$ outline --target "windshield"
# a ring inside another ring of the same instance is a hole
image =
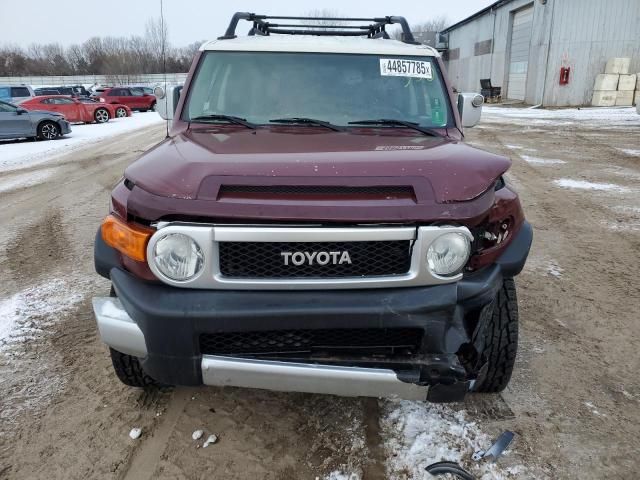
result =
[[[431,57],[395,57],[371,55],[308,53],[242,52],[207,52],[202,60],[194,79],[183,115],[185,121],[210,115],[231,115],[258,124],[265,124],[274,119],[304,117],[320,120],[343,126],[355,121],[386,118],[406,121],[433,128],[448,126],[452,120],[447,96],[437,63]]]

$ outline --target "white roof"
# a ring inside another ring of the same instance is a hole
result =
[[[204,43],[200,48],[201,51],[259,51],[282,52],[333,53],[345,53],[387,55],[403,55],[436,57],[440,54],[434,49],[426,45],[413,45],[390,39],[371,39],[363,37],[317,36],[289,35],[279,35],[259,36],[240,36],[233,39],[215,40]]]

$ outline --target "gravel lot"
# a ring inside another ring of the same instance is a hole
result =
[[[486,109],[481,126],[468,131],[468,141],[477,147],[510,156],[514,164],[507,179],[518,189],[529,220],[536,228],[531,260],[518,280],[521,314],[521,343],[517,367],[510,388],[500,396],[473,396],[464,404],[444,407],[417,403],[215,388],[139,391],[123,387],[112,373],[106,347],[99,342],[89,298],[108,293],[109,284],[92,272],[92,247],[96,229],[107,210],[109,192],[126,165],[164,135],[163,125],[149,125],[55,159],[0,174],[0,314],[0,478],[15,479],[200,479],[311,479],[315,478],[428,479],[421,467],[443,458],[462,461],[484,479],[503,478],[595,479],[635,477],[640,429],[640,370],[638,308],[640,297],[640,117],[628,109],[542,111],[492,107]],[[518,433],[513,449],[495,466],[473,467],[469,457],[474,448],[485,447],[505,428]],[[200,446],[211,432],[220,439],[206,449]],[[133,441],[128,435],[134,426],[142,429],[141,437]],[[202,440],[192,441],[192,431],[205,430]]]

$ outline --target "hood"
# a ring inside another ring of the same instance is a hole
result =
[[[419,135],[404,129],[371,129],[353,130],[348,133],[327,131],[311,127],[276,127],[253,130],[229,126],[191,129],[165,141],[143,155],[126,170],[125,176],[139,187],[156,196],[185,199],[213,199],[221,187],[227,185],[273,185],[360,186],[400,185],[413,187],[418,203],[445,203],[469,201],[486,192],[500,175],[510,167],[510,159],[476,149],[451,139]]]

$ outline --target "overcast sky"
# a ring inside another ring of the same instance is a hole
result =
[[[301,15],[314,8],[328,8],[345,15],[365,17],[393,15],[403,15],[412,23],[419,23],[430,18],[445,15],[454,23],[491,4],[496,0],[456,0],[434,1],[408,0],[367,0],[365,7],[362,0],[324,0],[317,2],[286,0],[259,1],[255,0],[226,1],[216,0],[164,0],[165,17],[169,28],[169,38],[172,45],[183,46],[196,41],[211,39],[222,34],[235,11],[250,11],[256,13],[288,15]],[[152,16],[159,16],[160,0],[109,0],[94,7],[93,2],[52,2],[48,0],[31,0],[20,7],[21,13],[16,15],[7,15],[7,7],[0,16],[0,45],[9,43],[25,46],[31,43],[45,43],[58,42],[66,46],[75,43],[81,43],[92,36],[126,36],[143,34],[146,20]],[[245,25],[242,32],[249,30]]]

